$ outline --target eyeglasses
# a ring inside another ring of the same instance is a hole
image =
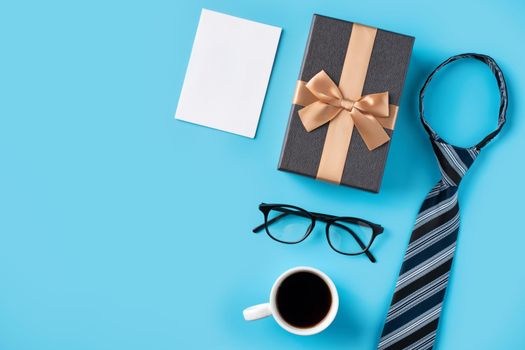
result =
[[[369,250],[376,237],[384,231],[383,227],[379,225],[362,219],[351,217],[340,217],[307,211],[296,206],[283,204],[269,204],[263,203],[259,205],[259,210],[263,213],[265,222],[253,229],[253,233],[258,233],[264,229],[271,238],[279,242],[287,244],[296,244],[301,242],[307,238],[314,228],[316,221],[320,221],[326,223],[326,235],[328,242],[332,249],[341,254],[353,256],[355,255],[366,254],[372,263],[377,261]]]

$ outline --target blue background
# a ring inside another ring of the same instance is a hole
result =
[[[54,349],[375,349],[418,207],[439,176],[430,144],[417,118],[417,93],[428,73],[449,55],[470,51],[490,54],[498,61],[506,75],[510,92],[509,121],[500,136],[483,151],[461,187],[462,225],[436,349],[525,349],[525,271],[523,218],[525,129],[523,101],[525,72],[523,39],[525,3],[521,1],[374,1],[297,0],[89,1],[17,1],[0,2],[0,349]],[[293,92],[313,12],[350,20],[416,36],[416,41],[395,133],[380,195],[324,183],[276,170]],[[257,135],[254,140],[174,120],[174,115],[200,12],[205,7],[284,28]],[[341,309],[332,327],[317,336],[299,337],[284,332],[271,318],[251,323],[242,320],[242,308],[267,300],[272,282],[284,270],[300,264],[316,266],[332,277],[340,291]],[[442,136],[462,146],[473,144],[495,126],[498,106],[497,89],[489,71],[479,62],[463,62],[451,67],[432,84],[427,97],[428,117]],[[262,201],[288,203],[331,214],[360,216],[382,224],[387,230],[372,247],[379,263],[371,264],[364,256],[346,257],[329,250],[320,225],[308,240],[297,246],[280,245],[264,235],[252,235],[251,228],[262,221],[256,206]]]

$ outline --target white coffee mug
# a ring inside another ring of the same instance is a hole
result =
[[[260,304],[248,308],[243,311],[244,318],[248,321],[260,319],[272,315],[278,324],[284,329],[294,334],[306,336],[316,334],[327,328],[335,318],[338,310],[339,302],[338,294],[334,283],[326,274],[319,270],[311,267],[299,266],[288,270],[278,277],[274,283],[271,290],[269,303]],[[311,327],[305,328],[295,326],[286,321],[279,312],[279,308],[277,304],[277,294],[282,282],[292,275],[300,272],[308,272],[316,275],[322,279],[328,287],[331,297],[331,304],[329,309],[323,319]]]

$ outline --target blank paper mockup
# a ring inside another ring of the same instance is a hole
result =
[[[247,20],[208,10],[202,9],[201,15],[175,116],[177,119],[253,138],[255,135],[281,32],[281,28]]]

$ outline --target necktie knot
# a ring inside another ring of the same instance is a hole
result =
[[[455,187],[459,186],[461,180],[473,163],[479,153],[478,149],[474,147],[464,148],[453,146],[441,140],[433,140],[432,144],[437,158],[444,183]]]

